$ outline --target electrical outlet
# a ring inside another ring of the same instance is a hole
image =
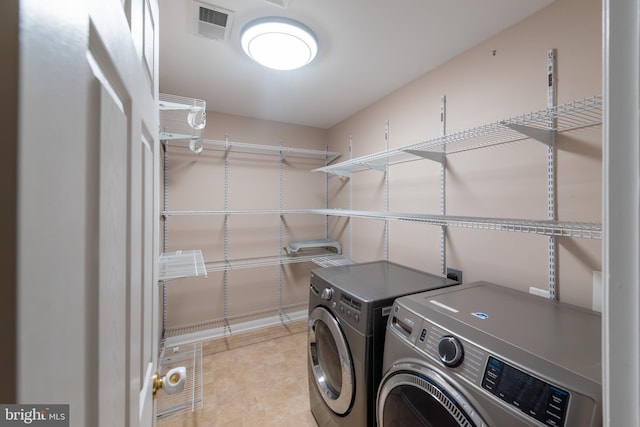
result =
[[[593,271],[592,276],[592,309],[596,311],[602,312],[602,300],[603,302],[602,294],[603,290],[602,289],[602,271]]]
[[[529,293],[538,296],[548,299],[550,298],[550,294],[549,290],[542,289],[534,287],[529,287]]]
[[[446,277],[449,279],[457,281],[461,284],[463,282],[462,275],[463,274],[462,270],[455,269],[453,268],[448,268],[447,266],[447,273]]]

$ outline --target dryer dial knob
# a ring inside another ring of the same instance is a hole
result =
[[[439,358],[445,366],[452,367],[459,366],[462,362],[464,355],[463,347],[460,341],[456,337],[449,335],[445,335],[440,338],[437,349]]]
[[[331,299],[333,295],[333,289],[329,288],[324,288],[321,294],[321,298],[328,301],[331,300]]]

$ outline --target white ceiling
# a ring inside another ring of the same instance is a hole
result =
[[[285,9],[265,0],[205,0],[201,2],[235,11],[229,41],[212,40],[193,34],[193,0],[160,0],[160,92],[204,99],[208,110],[231,114],[323,128],[330,127],[459,54],[520,21],[554,0],[292,0]],[[319,42],[319,53],[315,61],[302,69],[291,71],[276,71],[262,67],[245,56],[239,45],[240,30],[249,21],[262,16],[283,16],[298,20],[313,29]]]

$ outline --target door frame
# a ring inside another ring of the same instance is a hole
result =
[[[640,0],[603,0],[603,92],[604,100],[603,123],[603,236],[603,367],[602,371],[603,387],[603,414],[605,427],[640,425],[640,406],[628,402],[640,402],[640,293],[640,78],[640,60],[638,56],[640,49]]]

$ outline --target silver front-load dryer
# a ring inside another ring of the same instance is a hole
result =
[[[395,301],[386,332],[383,366],[384,376],[380,384],[377,397],[377,420],[380,427],[400,426],[405,427],[419,426],[512,427],[534,426],[541,427],[594,427],[602,425],[601,385],[601,319],[598,313],[570,305],[551,301],[522,292],[485,282],[476,283],[399,298]]]
[[[387,321],[393,302],[397,297],[458,284],[458,282],[387,261],[377,261],[312,270],[310,280],[308,336],[308,363],[310,409],[319,427],[375,427],[375,402],[377,387],[382,375],[382,359]]]

